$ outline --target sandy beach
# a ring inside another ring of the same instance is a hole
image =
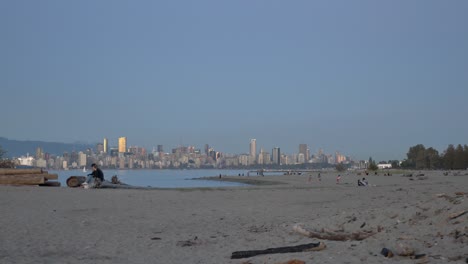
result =
[[[377,175],[358,175],[354,172],[342,173],[340,184],[336,184],[337,172],[322,173],[322,180],[318,182],[317,173],[306,175],[251,177],[223,177],[224,180],[254,180],[273,184],[262,184],[253,186],[206,189],[125,190],[0,186],[0,263],[253,263],[285,263],[294,259],[309,263],[466,263],[468,256],[468,210],[468,176],[466,171],[444,175],[442,171],[414,171],[412,177],[405,177],[400,173],[384,176],[382,172]],[[231,254],[236,251],[253,250],[300,245],[322,241],[327,247],[319,251],[260,255],[241,259],[231,259]],[[373,234],[362,240],[337,241],[307,237],[293,228],[298,227],[320,233],[349,234],[364,233]],[[357,187],[357,180],[366,176],[371,187]],[[381,254],[383,247],[391,250],[395,256],[387,258]],[[427,254],[417,260],[405,255]]]

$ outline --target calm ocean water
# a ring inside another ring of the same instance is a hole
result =
[[[222,182],[203,180],[193,180],[193,178],[197,178],[210,176],[229,175],[247,174],[247,170],[216,170],[212,169],[210,170],[103,170],[104,174],[106,180],[110,180],[113,175],[117,175],[121,182],[136,186],[146,187],[177,188],[210,187],[243,186],[245,184],[238,183]],[[49,171],[49,173],[54,173],[59,175],[59,180],[62,185],[66,187],[66,181],[69,176],[85,176],[92,171],[83,172],[82,170],[70,170],[68,171]]]

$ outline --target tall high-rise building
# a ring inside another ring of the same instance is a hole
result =
[[[96,146],[96,153],[97,153],[99,154],[104,152],[104,148],[102,143],[97,143]]]
[[[108,139],[106,138],[104,138],[103,143],[103,149],[104,153],[108,153]]]
[[[118,149],[119,153],[125,153],[127,150],[127,138],[125,137],[120,137],[118,140]]]
[[[279,164],[277,165],[281,164],[281,157],[280,148],[278,147],[274,147],[272,151],[272,163],[275,164]]]
[[[157,145],[157,152],[161,153],[164,152],[163,147],[163,145]]]
[[[309,161],[310,157],[310,150],[308,148],[307,144],[299,144],[299,154],[303,154],[305,164],[306,163]]]
[[[256,139],[251,139],[250,142],[250,155],[253,161],[254,160],[255,162],[256,158]]]
[[[43,158],[43,151],[41,147],[37,147],[36,152],[36,159],[40,159]]]

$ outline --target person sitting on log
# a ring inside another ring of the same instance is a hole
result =
[[[104,181],[104,175],[101,169],[97,167],[97,166],[94,162],[91,166],[93,170],[93,172],[89,174],[88,173],[88,177],[86,181],[87,184],[91,184],[93,182],[98,184]]]

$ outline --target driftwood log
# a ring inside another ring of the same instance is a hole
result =
[[[7,175],[30,174],[37,174],[48,173],[40,169],[20,169],[4,168],[0,168],[0,175]]]
[[[17,185],[36,185],[43,184],[46,180],[43,174],[25,174],[27,175],[22,174],[23,175],[0,175],[0,184]]]
[[[117,177],[112,179],[114,180],[113,181],[119,183],[114,183],[107,181],[100,182],[98,186],[92,188],[114,189],[151,189],[153,188],[139,187],[126,184],[120,182]],[[84,182],[85,182],[87,177],[83,176],[70,176],[67,180],[66,182],[68,187],[74,188],[79,187],[81,187]]]
[[[365,231],[348,233],[340,231],[334,231],[323,229],[319,231],[313,231],[304,229],[301,225],[297,224],[293,226],[293,230],[298,233],[311,238],[315,238],[319,239],[335,241],[344,241],[353,240],[358,241],[363,240],[379,232],[377,231]]]
[[[76,187],[80,187],[82,183],[84,183],[86,181],[86,177],[84,176],[71,176],[67,179],[66,183],[68,187],[72,187],[72,188]]]
[[[266,254],[287,253],[301,252],[312,251],[317,251],[322,250],[326,248],[325,244],[323,242],[320,242],[316,243],[312,243],[286,247],[270,248],[263,250],[259,250],[239,251],[233,252],[231,256],[231,259],[236,259],[253,257],[254,256]]]
[[[50,180],[58,180],[58,174],[49,174],[45,171],[41,169],[24,169],[4,168],[0,168],[0,184],[11,185],[37,185],[44,186],[45,183],[48,186],[59,186],[57,182],[47,182]]]

